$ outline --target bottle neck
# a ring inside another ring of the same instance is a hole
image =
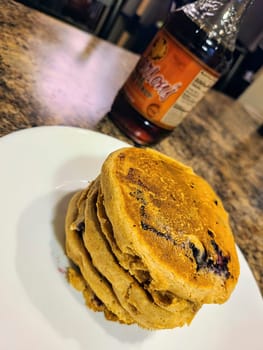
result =
[[[210,39],[213,39],[222,44],[231,51],[234,51],[237,36],[242,18],[248,7],[254,0],[197,0],[196,2],[186,5],[181,8],[188,17],[207,33]]]

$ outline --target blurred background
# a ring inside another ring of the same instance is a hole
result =
[[[104,39],[138,54],[142,53],[154,35],[164,22],[169,12],[185,4],[193,2],[194,1],[148,0],[49,0],[45,1],[39,0],[16,0],[62,20]],[[247,12],[243,21],[239,35],[232,65],[229,71],[219,80],[214,89],[221,91],[234,99],[238,99],[253,108],[263,113],[263,98],[262,94],[263,88],[263,0],[255,0]]]

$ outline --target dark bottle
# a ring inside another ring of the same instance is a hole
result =
[[[241,19],[251,0],[200,0],[184,6],[172,13],[164,25],[158,32],[142,56],[128,79],[115,98],[109,116],[112,121],[128,136],[138,144],[145,145],[155,144],[169,134],[202,98],[218,79],[230,66]]]

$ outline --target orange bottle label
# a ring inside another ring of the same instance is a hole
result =
[[[129,101],[136,110],[147,119],[152,121],[156,124],[169,129],[175,127],[204,95],[209,88],[217,81],[219,75],[197,59],[186,49],[172,37],[165,29],[161,29],[157,34],[140,59],[132,73],[124,85],[124,90]]]

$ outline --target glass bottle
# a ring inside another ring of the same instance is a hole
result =
[[[202,98],[205,94],[215,83],[221,75],[226,72],[230,65],[241,20],[251,0],[199,0],[184,6],[171,13],[166,22],[156,35],[141,57],[128,79],[120,90],[115,98],[109,114],[110,119],[129,137],[139,145],[150,145],[158,142],[170,133]]]

